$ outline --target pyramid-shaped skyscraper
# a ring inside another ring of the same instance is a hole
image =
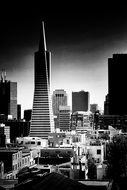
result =
[[[54,123],[52,109],[51,97],[50,93],[50,89],[51,81],[50,83],[51,77],[51,52],[47,51],[46,45],[45,32],[44,26],[44,22],[42,22],[40,38],[39,46],[39,50],[36,52],[35,53],[34,75],[34,95],[33,104],[31,121],[30,132],[30,136],[33,137],[39,137],[45,139],[49,138],[48,137],[48,133],[54,131]]]

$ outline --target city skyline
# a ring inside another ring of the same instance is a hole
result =
[[[90,92],[90,103],[96,103],[103,109],[104,100],[108,90],[108,58],[112,56],[113,53],[127,53],[127,36],[126,17],[112,14],[107,15],[103,14],[92,16],[85,14],[83,15],[67,15],[66,17],[61,14],[59,18],[55,15],[49,16],[43,15],[43,16],[28,18],[16,20],[16,18],[1,18],[1,24],[2,28],[0,38],[1,42],[0,49],[0,69],[6,69],[7,73],[7,80],[18,83],[18,104],[22,104],[22,110],[32,108],[34,85],[34,53],[37,49],[39,36],[39,29],[42,19],[45,23],[46,38],[49,49],[52,53],[52,92],[56,89],[64,89],[69,95],[69,105],[71,105],[71,91],[78,91],[82,90]]]

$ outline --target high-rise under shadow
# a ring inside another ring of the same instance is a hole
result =
[[[127,62],[127,54],[113,54],[113,57],[108,59],[108,114],[111,115],[127,115],[127,92],[126,88],[127,80],[126,72]]]

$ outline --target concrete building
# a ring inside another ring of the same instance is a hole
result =
[[[48,133],[53,131],[54,129],[54,123],[52,110],[52,106],[50,92],[51,78],[50,73],[51,75],[51,54],[48,50],[47,52],[46,44],[44,27],[44,23],[42,21],[41,32],[41,33],[39,45],[39,49],[35,54],[35,79],[34,97],[33,102],[32,114],[30,130],[30,136],[33,137],[38,137],[46,139],[48,138]]]
[[[0,161],[4,164],[3,175],[3,179],[16,179],[18,176],[18,172],[24,168],[26,167],[30,167],[31,168],[35,166],[35,162],[33,158],[32,151],[33,150],[25,149],[23,148],[25,147],[9,147],[5,148],[3,147],[1,148],[0,149]]]
[[[104,146],[101,142],[99,143],[93,141],[93,143],[91,140],[90,145],[87,145],[86,149],[87,151],[86,152],[88,156],[89,157],[94,159],[96,163],[100,163],[101,161],[101,164],[104,160]]]
[[[90,111],[94,114],[98,109],[98,104],[90,104]]]
[[[127,58],[127,54],[113,54],[113,57],[108,59],[108,89],[109,111],[109,115],[127,115],[127,92],[125,86],[126,88],[126,68]]]
[[[127,132],[127,115],[99,115],[98,117],[97,124],[100,129],[108,129],[108,127],[109,125],[115,128],[116,129],[121,130],[125,132]]]
[[[6,135],[5,136],[5,144],[8,143],[10,143],[10,126],[6,126],[5,124],[0,124],[0,134]]]
[[[59,106],[59,116],[58,114],[59,127],[61,131],[69,131],[70,129],[70,106]]]
[[[65,133],[63,132],[55,132],[53,133],[49,133],[48,139],[49,145],[49,147],[61,147],[59,146],[63,144],[63,140],[65,137]]]
[[[16,140],[17,143],[23,146],[27,146],[25,147],[30,148],[35,147],[40,148],[38,147],[43,148],[48,146],[48,140],[37,137],[17,137]]]
[[[12,120],[4,122],[5,126],[9,126],[10,128],[10,142],[13,143],[16,141],[16,137],[22,137],[27,136],[29,135],[30,127],[30,122],[20,121],[15,120]]]
[[[24,117],[25,121],[31,121],[31,119],[32,109],[27,109],[29,110],[24,110]]]
[[[92,125],[93,127],[91,112],[76,111],[78,112],[74,112],[71,116],[71,130],[75,130],[80,133],[83,133],[87,131],[92,130]]]
[[[1,160],[4,164],[4,175],[5,173],[4,177],[5,179],[8,178],[8,175],[11,171],[11,177],[9,174],[9,177],[13,179],[16,178],[17,178],[17,174],[20,168],[21,170],[22,166],[22,148],[2,148],[4,147],[0,148],[0,162]]]
[[[20,122],[21,118],[21,104],[18,104],[17,107],[17,120],[19,120]]]
[[[53,106],[53,114],[58,116],[59,112],[59,106],[67,106],[67,95],[66,91],[65,91],[62,89],[58,89],[54,91],[53,92],[52,100]]]
[[[11,115],[13,119],[17,119],[17,82],[13,82],[6,80],[6,72],[2,72],[0,83],[0,114],[3,114],[8,117],[8,115]]]
[[[90,99],[89,101],[90,97],[89,92],[81,91],[77,92],[72,92],[72,113],[76,112],[77,111],[85,111],[85,112],[89,111],[90,103],[89,104]]]

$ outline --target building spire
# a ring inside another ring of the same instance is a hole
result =
[[[4,82],[6,81],[6,72],[3,68],[2,70],[1,77],[1,81]]]
[[[44,25],[44,21],[42,21],[41,30],[40,38],[39,47],[39,51],[46,51],[47,50],[46,45],[45,32]]]

